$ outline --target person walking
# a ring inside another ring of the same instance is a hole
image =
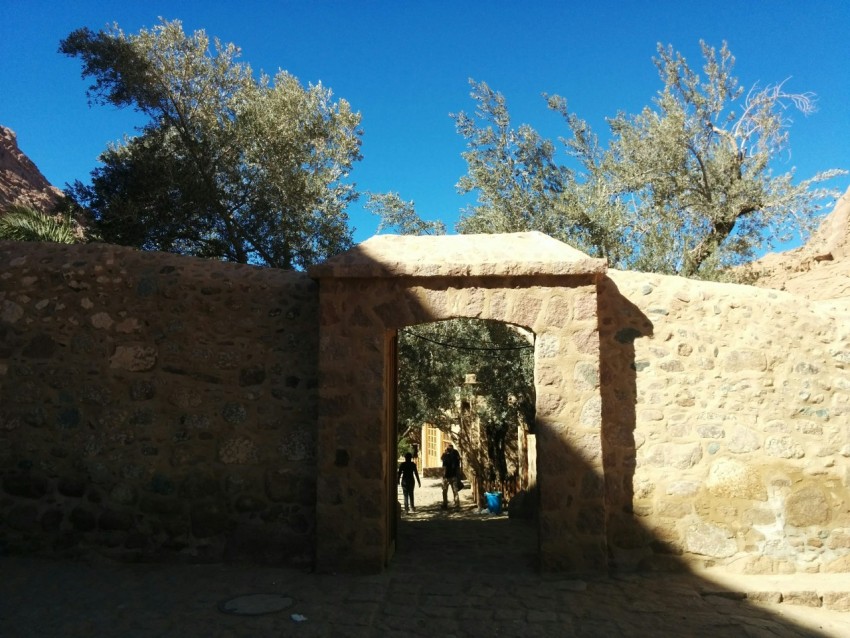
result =
[[[404,501],[405,513],[411,509],[415,512],[414,490],[415,488],[414,480],[421,488],[421,483],[416,465],[412,460],[412,453],[406,453],[404,462],[399,465],[398,478],[398,483],[401,484],[404,497]]]
[[[460,506],[458,491],[458,482],[460,479],[460,456],[457,450],[455,450],[452,444],[448,444],[447,448],[441,458],[444,474],[442,482],[443,509],[447,509],[448,504],[447,495],[449,486],[453,492],[454,504],[457,508]]]

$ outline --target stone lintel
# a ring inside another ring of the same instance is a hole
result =
[[[572,247],[539,232],[500,234],[422,236],[377,235],[349,250],[309,269],[307,274],[314,279],[334,278],[449,277],[496,277],[597,274],[607,272],[607,263],[605,259],[592,258]]]

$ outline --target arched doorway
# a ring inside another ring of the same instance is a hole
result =
[[[397,437],[400,446],[399,459],[404,452],[412,452],[422,475],[442,476],[442,454],[449,443],[459,450],[469,485],[468,499],[483,507],[485,491],[500,492],[508,498],[536,482],[536,475],[529,477],[528,440],[533,438],[535,409],[533,368],[534,334],[529,330],[498,321],[462,318],[404,327],[398,331],[398,398]]]
[[[538,563],[538,533],[535,517],[537,499],[533,360],[534,334],[529,330],[498,321],[464,318],[408,326],[398,330],[398,400],[397,435],[400,463],[405,452],[415,455],[421,485],[414,491],[415,503],[408,503],[399,486],[397,493],[400,511],[394,565],[408,573],[437,570],[449,574],[460,570],[486,572],[504,568],[513,573],[535,571]],[[453,491],[444,485],[442,456],[450,443],[460,453],[464,487],[455,500]]]
[[[381,571],[394,550],[395,495],[388,488],[395,465],[396,343],[398,328],[456,317],[491,319],[524,327],[537,335],[534,355],[538,476],[542,494],[539,521],[540,563],[545,569],[602,569],[607,561],[601,429],[597,284],[607,265],[538,232],[497,235],[422,237],[377,236],[309,271],[320,283],[320,368],[317,504],[317,567],[322,570]]]

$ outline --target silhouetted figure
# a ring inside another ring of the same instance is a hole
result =
[[[449,443],[441,459],[444,470],[444,474],[442,482],[443,509],[446,509],[448,504],[447,497],[448,488],[451,487],[453,494],[454,504],[457,508],[460,505],[458,493],[458,482],[460,478],[460,456],[457,450],[455,450],[452,444]]]
[[[406,460],[399,465],[398,478],[398,482],[401,484],[404,497],[404,501],[405,513],[411,509],[415,512],[414,490],[415,486],[414,481],[421,487],[421,483],[416,465],[412,460],[412,453],[405,453]]]

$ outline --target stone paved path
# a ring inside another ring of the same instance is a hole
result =
[[[651,637],[705,637],[818,636],[834,638],[850,636],[850,613],[786,604],[758,604],[716,595],[705,595],[706,583],[693,576],[627,575],[612,578],[541,575],[534,569],[536,535],[529,525],[500,516],[479,513],[467,500],[462,509],[443,511],[427,494],[440,494],[427,479],[415,515],[405,516],[400,524],[397,554],[387,572],[373,576],[315,574],[297,570],[238,565],[130,565],[94,561],[76,562],[14,557],[0,557],[0,638],[152,637],[372,637],[387,636],[488,637],[502,636]],[[279,593],[293,598],[292,608],[262,616],[233,616],[220,612],[217,605],[236,596],[255,593]],[[297,623],[291,614],[299,614],[307,619]]]

